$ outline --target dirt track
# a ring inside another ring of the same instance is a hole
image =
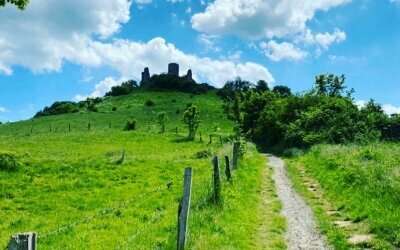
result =
[[[326,242],[322,234],[318,231],[312,211],[301,196],[293,190],[292,185],[288,177],[284,168],[284,162],[279,158],[272,155],[268,155],[269,161],[269,165],[273,167],[275,172],[274,175],[274,179],[278,196],[282,203],[282,215],[287,219],[288,227],[286,237],[288,244],[288,249],[332,249]]]

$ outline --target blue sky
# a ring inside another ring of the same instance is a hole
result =
[[[372,98],[382,104],[387,113],[400,113],[400,81],[398,76],[400,61],[400,0],[188,0],[71,0],[67,1],[51,0],[31,0],[26,10],[22,12],[10,5],[0,9],[0,122],[13,121],[29,118],[44,107],[61,100],[79,100],[89,97],[101,96],[113,86],[126,79],[139,79],[141,71],[148,66],[151,74],[165,72],[170,61],[180,63],[182,75],[191,67],[196,81],[209,83],[215,86],[222,86],[225,82],[238,76],[253,82],[264,78],[271,86],[285,84],[295,91],[303,91],[312,88],[315,75],[324,73],[345,74],[347,86],[355,89],[354,100],[360,105]]]

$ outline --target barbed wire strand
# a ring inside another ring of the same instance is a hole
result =
[[[127,245],[131,242],[143,232],[156,222],[157,220],[165,215],[166,215],[168,210],[175,205],[177,205],[178,204],[174,203],[170,205],[162,211],[157,211],[150,221],[143,226],[138,230],[136,231],[124,242],[115,247],[115,249],[122,249],[123,247]]]
[[[45,238],[52,235],[60,233],[68,229],[79,225],[80,224],[87,222],[93,219],[102,215],[108,214],[116,209],[126,206],[134,201],[139,200],[151,194],[156,193],[161,190],[168,189],[170,188],[169,185],[162,185],[164,186],[160,186],[153,190],[142,194],[140,195],[125,201],[113,207],[105,208],[102,210],[94,214],[95,215],[88,216],[80,220],[75,222],[59,228],[53,231],[48,232],[42,235],[38,236],[38,239]]]

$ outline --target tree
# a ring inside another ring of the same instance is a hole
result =
[[[188,140],[194,140],[196,132],[198,128],[200,122],[201,122],[199,114],[200,114],[196,106],[190,105],[186,110],[183,115],[183,121],[186,125],[188,128]]]
[[[323,95],[327,95],[331,97],[340,97],[343,91],[346,87],[344,85],[345,80],[345,76],[344,75],[338,76],[336,76],[332,74],[327,74],[325,75],[320,75],[316,76],[315,81],[316,88],[317,94]]]
[[[27,5],[29,1],[30,0],[0,0],[0,7],[3,7],[7,4],[5,3],[10,3],[16,5],[20,10],[24,10]]]
[[[157,114],[156,119],[157,123],[161,126],[161,132],[164,133],[165,129],[165,124],[168,119],[168,116],[166,112],[164,111],[162,111]]]
[[[278,85],[274,87],[272,91],[273,92],[282,96],[289,96],[291,95],[291,91],[289,87],[281,85]]]
[[[269,88],[267,82],[263,80],[259,80],[256,85],[256,87],[255,87],[257,91],[261,92],[261,93],[269,90]]]

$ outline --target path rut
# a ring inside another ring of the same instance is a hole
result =
[[[282,203],[282,215],[286,218],[288,225],[286,236],[288,244],[288,249],[334,249],[327,244],[323,235],[318,231],[312,210],[306,203],[304,199],[296,192],[293,189],[291,182],[286,173],[282,159],[272,155],[268,155],[269,161],[269,165],[274,168],[274,179],[278,196]]]

